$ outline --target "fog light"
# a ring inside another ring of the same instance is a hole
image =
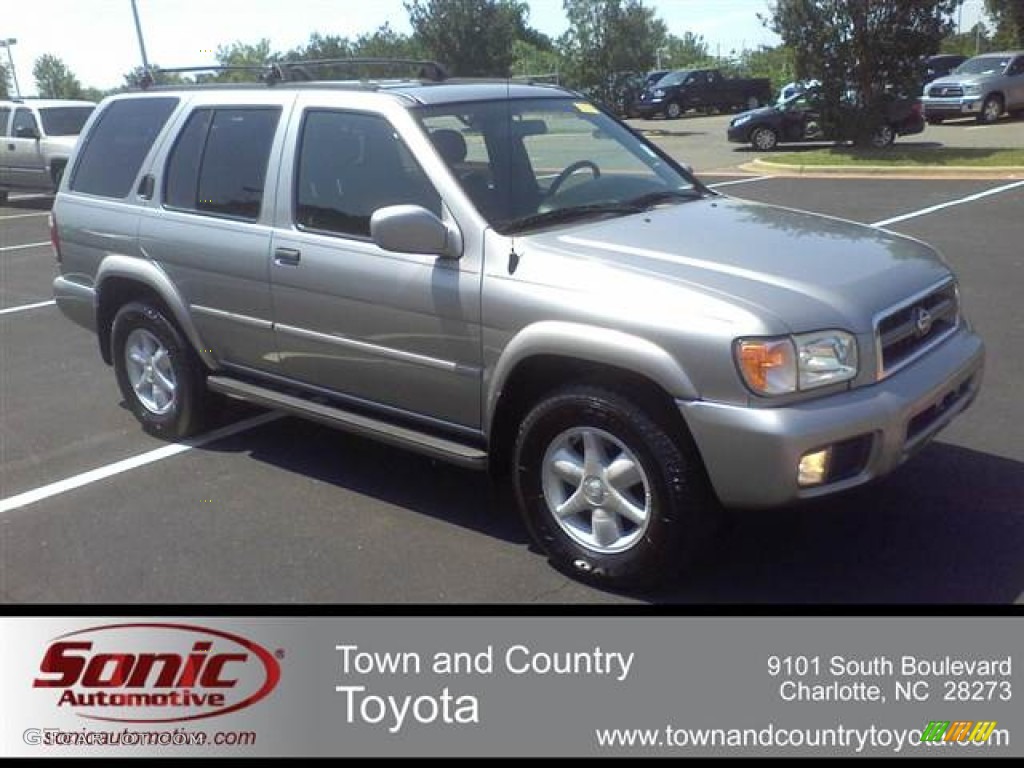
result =
[[[803,486],[818,485],[825,481],[827,475],[830,452],[830,448],[806,454],[801,459],[798,470],[798,485]]]

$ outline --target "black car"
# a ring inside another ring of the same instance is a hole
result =
[[[773,106],[745,112],[732,119],[727,130],[728,141],[739,143],[750,143],[756,150],[771,151],[780,143],[829,141],[846,141],[853,138],[843,125],[854,125],[853,119],[841,123],[838,131],[829,131],[821,119],[822,93],[820,88],[813,87]],[[875,131],[870,145],[879,148],[891,145],[897,136],[916,134],[924,131],[925,123],[919,100],[890,97],[886,107],[886,119]],[[852,94],[848,94],[843,105],[844,112],[852,113],[859,109]]]

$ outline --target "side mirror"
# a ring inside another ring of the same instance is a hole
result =
[[[462,238],[456,227],[445,223],[433,213],[418,205],[396,205],[378,209],[372,215],[370,221],[370,232],[373,240],[381,249],[401,253],[431,254],[445,258],[458,259],[462,254]]]
[[[36,139],[41,138],[36,127],[20,125],[15,128],[15,138]]]

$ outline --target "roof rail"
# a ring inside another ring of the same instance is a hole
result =
[[[283,61],[276,63],[286,75],[296,74],[300,76],[296,79],[311,80],[315,79],[309,69],[324,67],[386,65],[399,65],[417,69],[416,74],[417,79],[439,82],[448,79],[448,72],[441,64],[432,60],[385,58],[350,57],[346,58],[289,61]]]
[[[416,68],[416,78],[439,83],[449,78],[444,66],[431,60],[351,57],[353,58],[322,59],[274,62],[261,65],[212,65],[166,68],[152,67],[143,71],[135,83],[143,90],[147,90],[156,84],[158,76],[165,74],[239,72],[256,72],[258,80],[270,85],[285,81],[311,81],[316,80],[311,70],[326,67],[358,67],[380,65]]]

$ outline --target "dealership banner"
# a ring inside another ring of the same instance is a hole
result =
[[[864,617],[474,616],[400,617],[0,617],[0,757],[97,756],[651,756],[1024,756],[1024,682],[1020,674],[1024,616],[952,617]]]

